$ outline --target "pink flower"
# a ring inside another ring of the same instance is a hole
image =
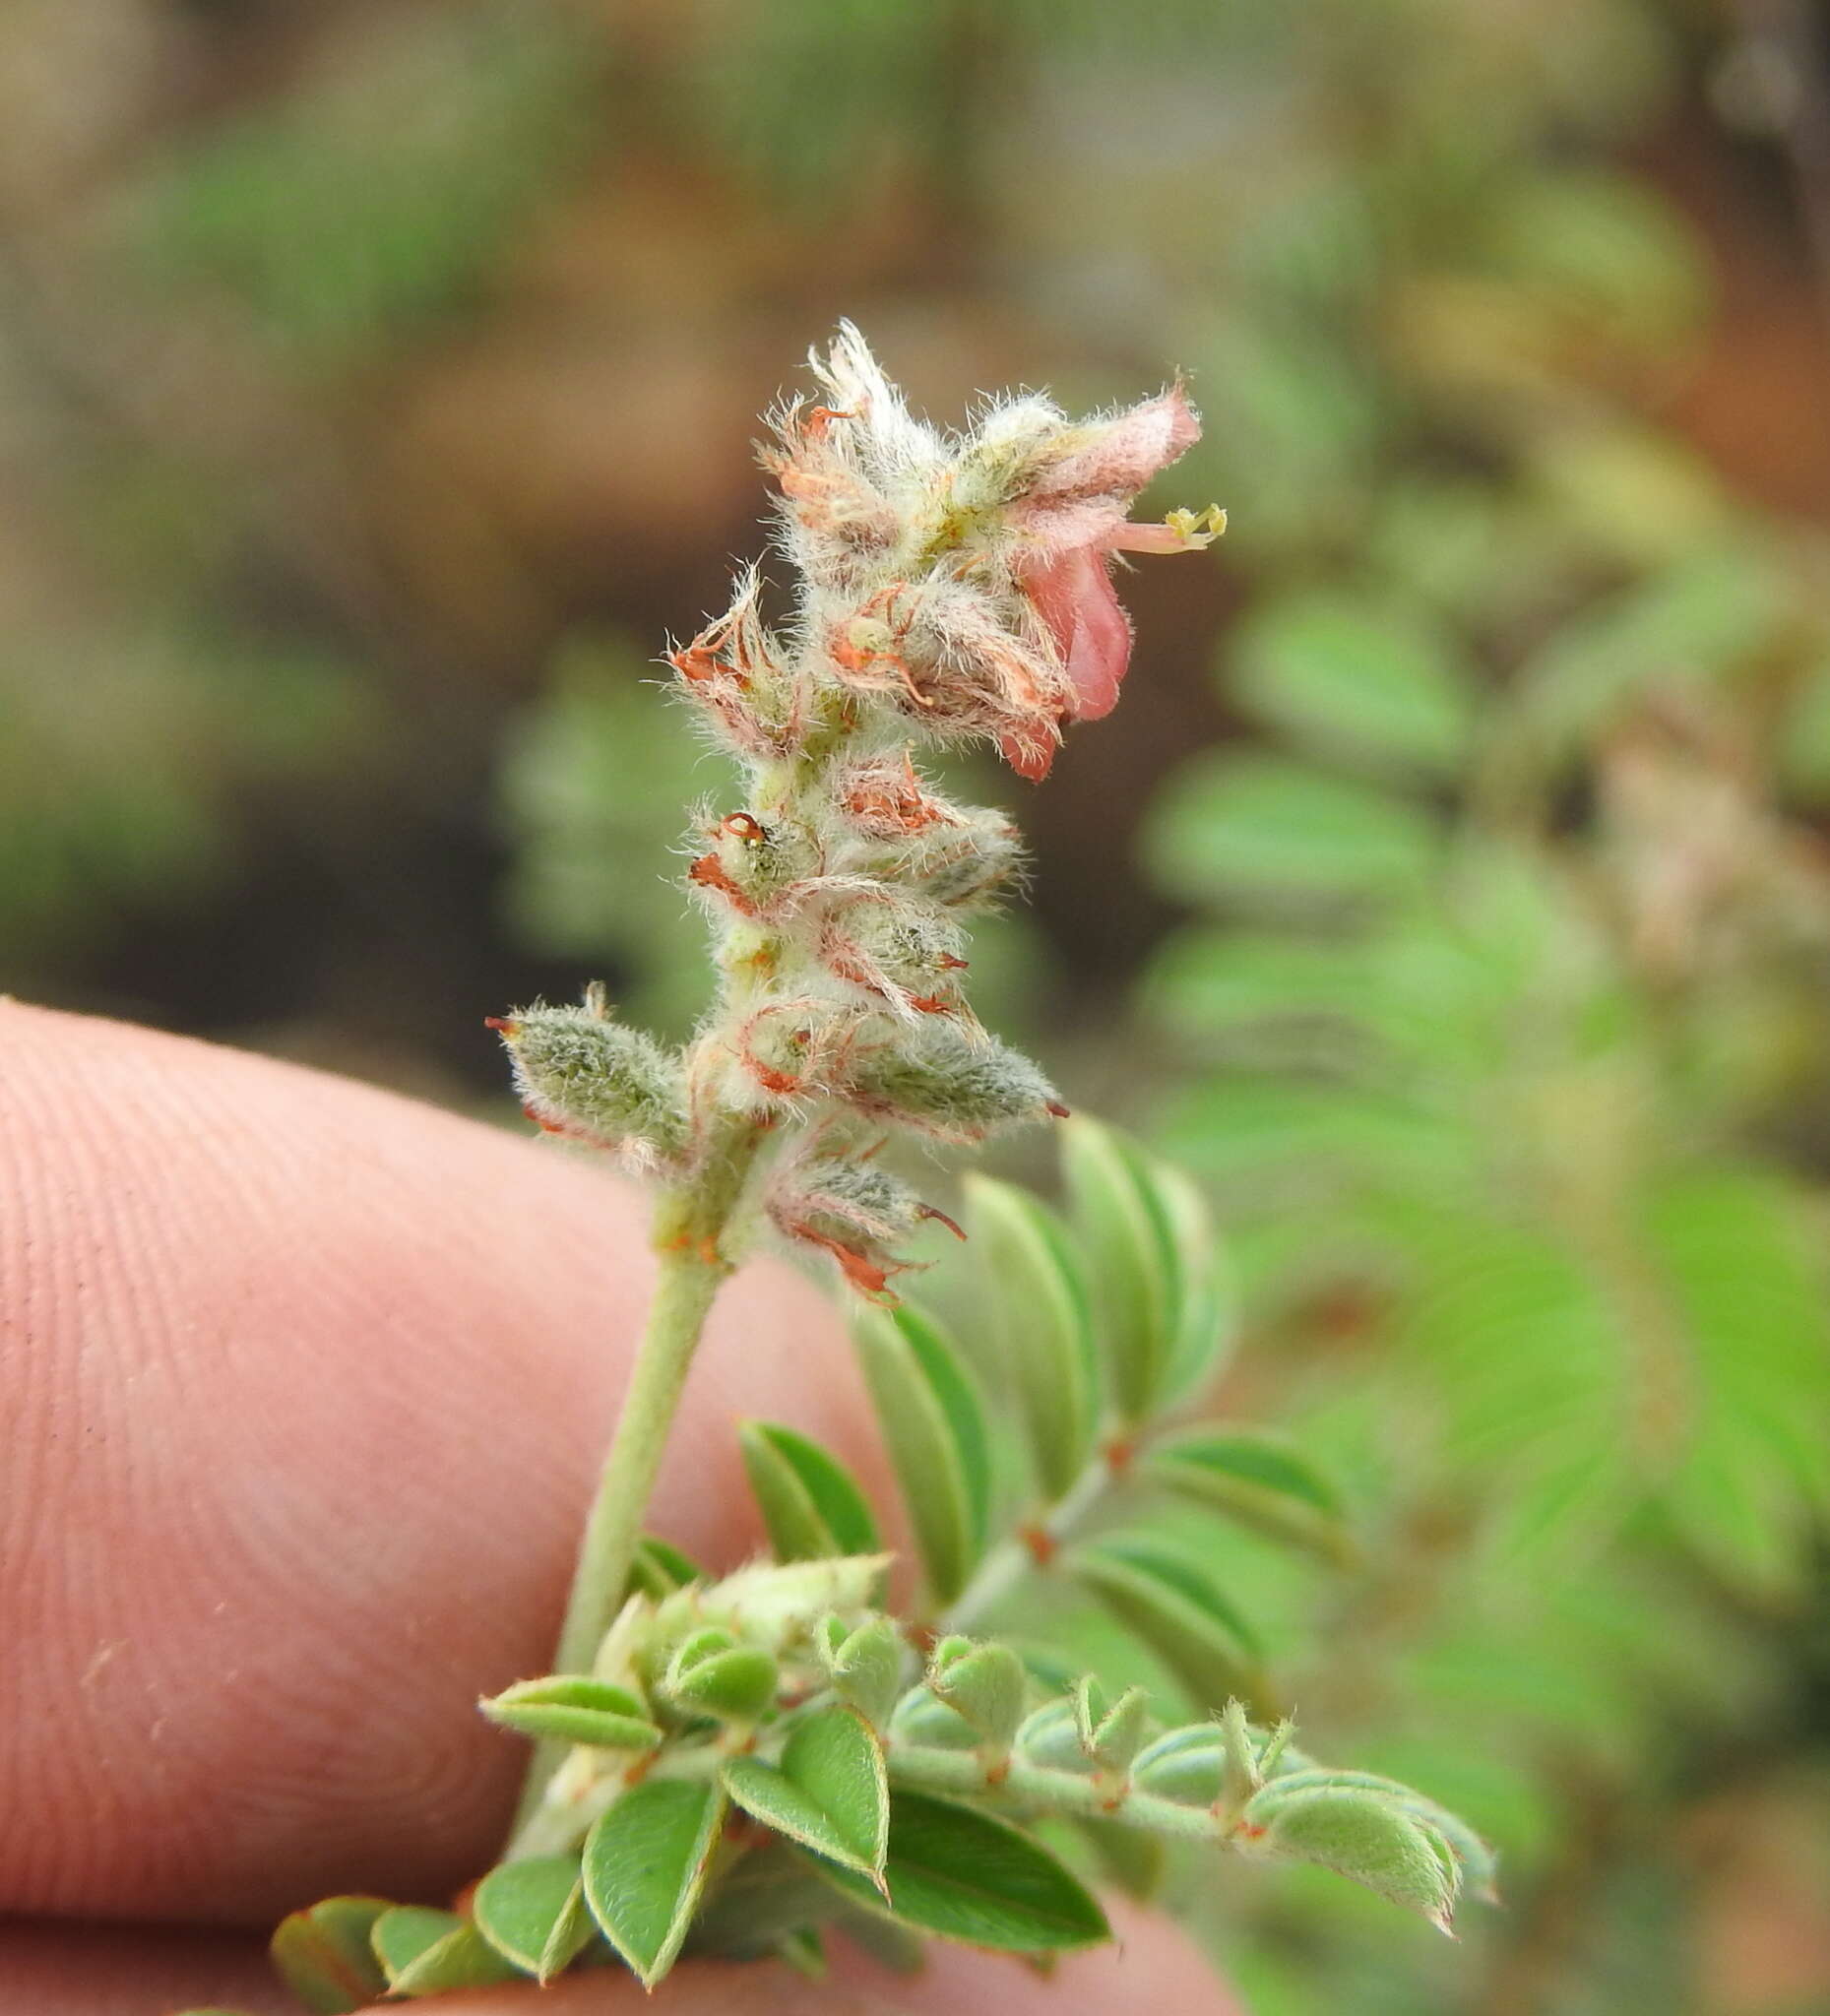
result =
[[[1115,707],[1131,651],[1132,631],[1111,580],[1109,557],[1114,552],[1167,552],[1201,550],[1224,529],[1224,514],[1176,512],[1160,525],[1133,525],[1125,515],[1137,492],[1199,438],[1199,423],[1179,384],[1109,420],[1068,430],[1061,437],[1063,452],[1043,467],[1014,507],[1014,516],[1034,545],[1017,563],[1016,579],[1053,642],[1066,675],[1068,696],[1058,720],[1103,718]],[[1053,748],[1046,743],[1020,743],[1006,736],[1001,751],[1019,774],[1036,781],[1047,775]]]

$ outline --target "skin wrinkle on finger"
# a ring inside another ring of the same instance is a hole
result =
[[[383,1093],[208,1045],[0,1003],[0,1403],[17,1462],[0,1507],[0,1608],[12,1623],[23,1712],[0,1730],[0,1792],[10,1811],[56,1812],[55,1822],[0,1839],[0,1909],[193,1915],[201,1893],[221,1916],[260,1919],[327,1889],[370,1885],[434,1896],[464,1880],[492,1850],[522,1757],[474,1715],[474,1694],[541,1669],[648,1281],[639,1202],[596,1167]],[[879,1469],[863,1403],[821,1296],[787,1271],[759,1272],[717,1316],[658,1502],[657,1525],[722,1566],[755,1543],[727,1424],[736,1411],[781,1415]]]

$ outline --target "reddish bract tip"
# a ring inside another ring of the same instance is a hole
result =
[[[483,1018],[483,1026],[487,1029],[510,1038],[516,1036],[521,1028],[519,1022],[513,1018],[491,1016]]]
[[[946,1227],[959,1239],[963,1242],[969,1237],[964,1230],[951,1217],[934,1207],[920,1203],[916,1208],[916,1216],[923,1221],[937,1221]]]
[[[1045,1103],[1045,1110],[1051,1115],[1060,1119],[1071,1117],[1071,1109],[1057,1102],[1050,1101]]]

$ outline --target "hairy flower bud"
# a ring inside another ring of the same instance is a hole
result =
[[[855,1052],[845,1096],[853,1107],[876,1120],[898,1123],[945,1142],[970,1146],[1002,1129],[1062,1112],[1055,1091],[1037,1065],[994,1038],[970,1036],[939,1020],[907,1040]]]
[[[491,1022],[503,1039],[527,1111],[546,1130],[615,1150],[638,1167],[659,1167],[680,1164],[688,1147],[690,1120],[680,1060],[647,1035],[611,1020],[600,988],[592,988],[583,1007],[549,1007],[539,1003]]]

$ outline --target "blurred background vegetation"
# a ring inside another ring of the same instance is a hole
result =
[[[1500,1842],[1508,1896],[1449,1949],[1337,1884],[1232,1870],[1181,1900],[1259,2013],[1830,2012],[1830,52],[1806,0],[11,0],[0,34],[0,982],[20,993],[277,1049],[499,1113],[499,1066],[479,1016],[600,972],[632,1013],[682,1028],[698,996],[698,942],[667,852],[681,799],[718,786],[653,684],[663,632],[689,633],[759,537],[753,419],[842,312],[936,415],[1017,380],[1089,405],[1190,371],[1209,431],[1163,500],[1231,509],[1221,564],[1141,570],[1130,592],[1142,641],[1122,709],[1071,742],[1044,793],[985,775],[1034,836],[1037,902],[982,948],[988,987],[1082,1101],[1154,1134],[1208,1183],[1238,1259],[1243,1338],[1218,1404],[1284,1421],[1349,1481],[1364,1558],[1307,1581],[1246,1546],[1220,1567],[1283,1623],[1286,1683],[1318,1749],[1410,1777]]]

